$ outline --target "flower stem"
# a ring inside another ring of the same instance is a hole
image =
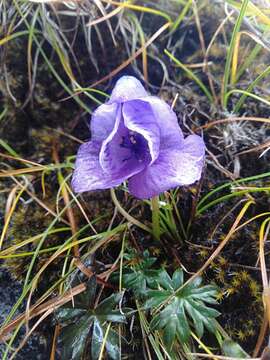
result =
[[[160,231],[159,212],[159,196],[153,196],[155,197],[151,198],[152,212],[152,225],[154,238],[157,240],[160,240]]]
[[[132,224],[138,227],[147,232],[152,233],[152,232],[151,228],[150,228],[139,221],[133,217],[128,213],[126,211],[121,205],[118,200],[115,193],[114,189],[112,187],[111,192],[111,196],[112,200],[115,205],[117,209],[123,217],[127,220]]]

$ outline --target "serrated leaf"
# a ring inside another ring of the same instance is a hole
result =
[[[152,309],[150,308],[156,307],[163,303],[170,295],[170,292],[168,291],[162,291],[162,292],[158,290],[148,290],[145,295],[149,298],[148,299],[144,304],[144,307],[147,309]]]
[[[170,351],[176,336],[181,343],[187,343],[191,334],[189,323],[192,323],[198,336],[202,338],[205,328],[211,332],[215,333],[216,329],[213,319],[220,314],[217,310],[205,305],[205,303],[216,304],[216,289],[213,285],[201,286],[202,279],[198,277],[191,283],[178,290],[183,284],[183,273],[181,269],[177,269],[171,278],[165,270],[160,273],[159,280],[159,290],[150,290],[146,291],[145,295],[147,299],[144,304],[145,308],[149,309],[154,308],[161,307],[161,311],[151,320],[150,327],[154,330],[162,330],[164,342]]]
[[[110,313],[103,314],[101,313],[96,315],[101,322],[107,321],[111,322],[124,323],[126,322],[126,316],[123,314],[118,310],[111,310]]]
[[[190,328],[186,317],[185,312],[182,306],[179,306],[179,307],[177,315],[178,320],[177,327],[177,335],[178,335],[180,340],[182,343],[186,343],[190,336]]]
[[[211,285],[207,285],[200,288],[197,288],[192,291],[192,298],[212,304],[216,304],[218,303],[216,299],[217,293],[217,289],[215,286]]]
[[[119,343],[119,336],[115,331],[111,330],[109,332],[105,346],[107,352],[111,359],[112,358],[114,360],[119,360],[120,358],[120,351],[118,341]]]
[[[62,345],[63,350],[61,355],[61,359],[66,360],[80,360],[82,355],[84,351],[85,344],[89,333],[91,324],[94,318],[87,316],[89,315],[84,315],[78,323],[74,324],[68,326],[63,329],[60,335],[59,340]]]
[[[109,312],[117,306],[121,299],[123,294],[121,293],[115,293],[117,294],[112,294],[112,295],[105,299],[100,303],[99,304],[95,312],[97,314],[103,314]]]
[[[95,309],[91,308],[87,311],[83,308],[68,308],[59,309],[57,317],[65,323],[72,323],[71,325],[65,326],[60,335],[59,340],[62,344],[63,348],[63,353],[61,359],[66,360],[80,360],[88,344],[88,335],[92,336],[91,341],[91,359],[98,359],[101,345],[104,340],[104,327],[110,322],[121,323],[126,322],[126,316],[124,312],[131,310],[123,308],[121,313],[116,307],[122,298],[122,293],[116,293],[103,300]],[[116,358],[117,348],[117,344],[115,341],[115,337],[109,332],[108,336],[106,340],[105,347],[113,359]],[[85,303],[79,302],[84,308]]]
[[[185,303],[185,307],[190,317],[192,318],[195,329],[198,336],[200,339],[203,335],[204,329],[204,325],[200,313],[187,302]]]
[[[74,299],[74,304],[73,304],[75,308],[82,308],[87,309],[93,305],[95,297],[96,291],[97,286],[96,279],[93,275],[87,282],[86,285],[86,290],[82,293],[77,295]],[[75,284],[79,284],[79,281],[78,283]]]
[[[92,340],[91,349],[91,358],[92,360],[96,360],[99,358],[102,345],[102,344],[104,340],[104,335],[106,331],[106,328],[108,325],[103,326],[99,321],[95,321],[93,328]],[[105,348],[107,352],[111,359],[116,360],[120,359],[119,340],[119,336],[116,332],[111,329],[110,329],[106,339],[105,346]]]
[[[177,325],[177,321],[172,321],[168,322],[164,330],[164,337],[163,335],[164,342],[166,346],[170,351],[171,349],[176,335]]]
[[[86,312],[86,310],[84,309],[63,308],[62,308],[59,308],[55,310],[54,315],[57,321],[57,322],[61,323],[62,326],[65,326],[74,322],[79,318],[81,318]]]
[[[213,319],[205,318],[204,316],[203,320],[204,324],[208,331],[214,334],[215,334],[216,330],[216,327],[214,322]]]
[[[194,307],[198,312],[205,317],[212,318],[214,318],[220,315],[220,313],[216,310],[212,308],[205,306],[202,302],[196,301],[190,298],[191,299],[185,300],[185,304],[188,301],[190,305]]]
[[[150,325],[151,329],[155,330],[159,329],[163,329],[168,321],[165,314],[163,313],[162,313],[155,316],[150,323]]]
[[[194,289],[199,287],[202,283],[202,278],[201,276],[197,276],[188,286],[189,288]]]
[[[156,285],[158,281],[159,272],[156,270],[141,270],[141,269],[135,271],[131,273],[127,273],[123,275],[123,284],[125,288],[132,289],[135,293],[140,294],[144,294],[147,289],[147,285],[152,286],[150,287],[155,287],[155,283]]]
[[[99,322],[100,321],[94,321],[93,328],[91,346],[91,358],[94,360],[98,359],[99,357],[104,335],[102,326],[101,325]]]
[[[183,273],[182,269],[177,269],[174,273],[172,278],[173,288],[176,289],[183,285],[183,279],[184,281]]]
[[[136,295],[143,296],[148,287],[153,288],[157,288],[159,274],[161,270],[155,270],[151,268],[157,259],[153,257],[149,257],[149,252],[145,251],[143,254],[143,258],[139,261],[133,262],[134,258],[131,256],[127,256],[132,263],[131,267],[126,266],[123,270],[122,280],[123,282],[123,286],[128,289],[132,289]],[[137,261],[136,256],[133,255]],[[116,276],[113,277],[115,280]]]
[[[158,276],[158,280],[157,278],[159,284],[165,289],[170,290],[174,288],[172,280],[169,275],[165,269],[163,269],[159,272]]]

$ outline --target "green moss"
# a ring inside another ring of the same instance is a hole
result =
[[[49,226],[52,220],[51,215],[46,214],[44,210],[38,205],[32,201],[30,204],[24,205],[19,205],[12,218],[12,221],[10,225],[5,244],[5,248],[14,245],[19,245],[22,241],[43,233]],[[3,261],[3,265],[16,280],[23,280],[27,272],[31,256],[26,256],[24,257],[8,258]],[[52,246],[61,245],[64,238],[59,232],[48,236],[44,242],[43,248],[48,248]],[[51,253],[43,253],[38,256],[34,269],[34,273],[36,273],[46,261],[50,257]],[[16,252],[30,252],[35,251],[38,241],[33,242],[35,243],[31,243]],[[45,282],[49,285],[51,281],[56,280],[58,275],[52,271],[49,272],[49,279],[46,273]],[[58,267],[61,262],[61,258],[57,258],[53,265],[54,269]]]

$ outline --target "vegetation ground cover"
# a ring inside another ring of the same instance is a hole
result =
[[[260,357],[267,344],[269,319],[268,236],[270,226],[269,191],[269,50],[270,7],[266,0],[219,1],[197,0],[120,1],[102,0],[69,2],[1,0],[0,5],[0,92],[0,146],[1,168],[0,197],[2,222],[0,240],[1,276],[1,291],[13,302],[7,309],[2,295],[3,320],[0,331],[2,359],[24,359],[34,357],[48,359],[85,359],[120,358],[175,359],[225,356],[232,358]],[[70,185],[76,152],[80,144],[89,139],[89,120],[93,110],[107,99],[117,79],[124,74],[136,76],[144,83],[150,93],[158,95],[174,108],[185,136],[194,133],[203,136],[207,147],[206,163],[201,180],[192,186],[177,188],[162,194],[156,202],[138,200],[129,195],[126,183],[115,189],[79,195],[74,193]]]

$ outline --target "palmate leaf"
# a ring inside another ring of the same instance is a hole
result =
[[[215,298],[217,291],[215,287],[210,285],[206,286],[201,286],[202,279],[198,278],[178,291],[178,289],[184,284],[183,270],[177,269],[171,278],[165,270],[160,272],[158,281],[159,285],[159,289],[151,290],[146,291],[146,300],[144,306],[147,309],[155,308],[165,304],[161,311],[152,319],[150,325],[153,330],[163,330],[164,343],[170,351],[176,338],[182,343],[186,343],[189,339],[191,331],[191,326],[193,326],[198,336],[202,338],[205,328],[211,332],[215,332],[215,327],[213,319],[219,315],[218,311],[210,307],[205,305],[205,303],[212,304],[218,303]]]
[[[133,264],[132,268],[128,267],[125,267],[123,273],[123,283],[124,287],[128,289],[132,289],[136,295],[143,295],[148,287],[155,287],[159,278],[160,270],[150,269],[156,260],[156,258],[149,256],[149,252],[145,251],[143,254],[143,258],[134,264]],[[131,258],[132,261],[135,258]]]
[[[87,315],[82,316],[79,321],[70,325],[66,326],[61,332],[59,339],[60,344],[62,345],[61,356],[62,360],[78,360],[82,359],[82,357],[88,337],[90,332],[91,326],[93,319]]]
[[[91,344],[91,359],[98,359],[99,357],[106,330],[106,326],[102,325],[99,321],[95,321],[93,325],[92,339]],[[110,329],[106,339],[105,346],[105,348],[107,352],[111,359],[116,360],[118,360],[120,357],[119,340],[119,336],[114,330]]]
[[[86,290],[83,292],[77,295],[74,299],[74,307],[77,308],[83,308],[88,309],[88,308],[93,306],[95,299],[96,292],[97,288],[97,284],[95,278],[96,277],[91,277],[87,283],[86,284]],[[81,282],[77,280],[78,281],[73,281],[72,286],[76,286]]]
[[[60,334],[59,341],[62,346],[61,359],[64,360],[82,360],[84,353],[89,353],[91,350],[91,359],[95,360],[98,359],[101,347],[104,340],[104,336],[109,322],[114,323],[126,323],[126,318],[125,313],[130,309],[115,309],[121,300],[122,294],[120,293],[113,294],[101,302],[96,308],[87,306],[93,301],[86,296],[91,293],[92,297],[94,292],[86,291],[85,295],[80,297],[79,301],[75,302],[77,308],[67,307],[60,308],[54,313],[57,320],[63,327],[63,328]],[[115,359],[119,359],[119,350],[118,343],[119,339],[113,329],[110,329],[105,342],[105,347],[110,358]]]

